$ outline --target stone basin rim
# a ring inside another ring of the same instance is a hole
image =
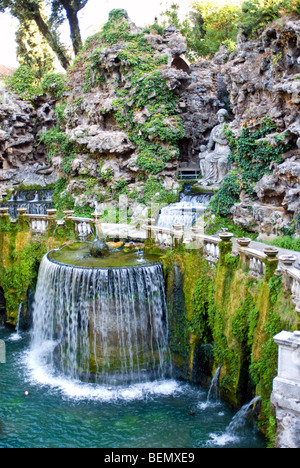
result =
[[[49,262],[57,265],[72,268],[88,270],[92,270],[93,271],[98,270],[105,271],[110,270],[133,269],[148,267],[153,266],[158,266],[158,265],[162,266],[162,262],[159,261],[155,262],[151,262],[142,264],[122,266],[116,267],[112,266],[108,267],[86,267],[68,264],[54,260],[52,260],[49,256],[52,252],[57,251],[57,249],[53,249],[46,254],[46,257]]]

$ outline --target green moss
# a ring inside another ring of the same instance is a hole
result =
[[[175,367],[184,378],[193,379],[197,374],[197,380],[206,385],[209,373],[211,377],[218,366],[222,365],[220,380],[220,390],[222,397],[237,408],[257,395],[261,395],[262,407],[259,418],[259,426],[267,437],[271,446],[274,439],[275,422],[270,399],[273,380],[277,373],[278,348],[272,338],[281,330],[293,331],[297,326],[297,317],[291,295],[281,287],[281,278],[274,276],[275,262],[266,262],[266,276],[261,280],[251,277],[239,258],[231,255],[231,242],[220,242],[220,261],[216,268],[208,264],[202,256],[201,251],[183,251],[175,250],[166,254],[163,260],[167,287],[168,312],[170,327],[170,344]],[[204,364],[204,351],[208,353]]]
[[[10,235],[10,248],[9,257],[10,265],[5,267],[4,266],[6,262],[1,263],[0,270],[0,284],[4,291],[6,301],[7,317],[7,322],[14,324],[16,323],[18,309],[20,303],[25,303],[28,289],[34,287],[37,276],[40,261],[47,251],[46,246],[39,242],[31,242],[28,246],[28,238],[24,238],[24,244],[21,252],[16,252],[16,236],[13,240],[14,235]]]

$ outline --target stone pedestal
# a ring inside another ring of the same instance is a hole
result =
[[[279,346],[278,373],[277,377],[273,380],[273,391],[271,396],[271,400],[275,410],[277,423],[277,435],[276,446],[280,448],[300,448],[300,330],[293,333],[283,331],[275,336],[274,340]]]

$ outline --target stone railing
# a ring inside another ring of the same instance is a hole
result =
[[[293,302],[300,307],[300,271],[297,269],[292,265],[283,264],[280,269],[282,273],[283,277],[283,282],[282,282],[284,289],[291,292]]]
[[[75,232],[77,236],[81,239],[83,238],[83,239],[88,237],[92,235],[94,231],[93,230],[92,225],[94,221],[90,218],[71,217],[69,220],[73,221],[75,226]]]
[[[238,248],[238,252],[245,267],[248,269],[251,276],[259,279],[264,277],[265,273],[265,262],[268,256],[263,252],[250,248],[249,247],[250,242],[251,244],[251,239],[243,238],[245,239],[238,239],[237,242],[239,246]]]
[[[217,263],[219,258],[219,244],[222,240],[220,238],[203,234],[203,230],[200,228],[194,227],[189,231],[184,231],[184,226],[180,224],[174,224],[172,229],[155,226],[153,219],[149,219],[148,224],[143,226],[143,229],[146,230],[147,235],[147,239],[150,239],[154,241],[155,245],[161,248],[173,248],[182,243],[186,245],[187,248],[195,249],[203,247],[204,254],[208,261],[212,263]]]

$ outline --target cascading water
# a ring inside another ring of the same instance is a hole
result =
[[[20,190],[12,193],[12,194],[8,200],[0,203],[1,206],[9,207],[9,215],[11,219],[16,219],[18,215],[17,210],[19,208],[26,208],[28,214],[46,214],[47,210],[53,208],[52,198],[53,196],[54,190],[47,189],[39,190]]]
[[[208,393],[206,402],[204,404],[203,402],[199,404],[199,408],[202,409],[206,409],[209,405],[217,403],[218,405],[219,401],[219,380],[221,369],[223,364],[221,364],[217,369],[212,379],[210,387]],[[215,403],[211,403],[214,398]]]
[[[21,339],[22,339],[22,337],[20,333],[20,328],[21,316],[23,312],[23,305],[21,302],[19,305],[17,320],[16,331],[10,338],[10,341],[17,341]]]
[[[256,396],[258,397],[253,398],[250,402],[244,405],[235,415],[226,429],[224,433],[218,435],[213,433],[209,435],[211,440],[208,443],[208,445],[223,446],[231,442],[237,442],[242,435],[242,430],[245,426],[247,422],[247,418],[249,415],[254,405],[260,400],[260,396]]]
[[[162,208],[157,222],[157,226],[165,228],[172,229],[173,224],[180,224],[184,225],[184,228],[187,229],[191,228],[196,222],[204,213],[208,205],[211,195],[207,194],[192,195],[183,193],[180,197],[179,201]]]
[[[168,344],[168,329],[166,319],[166,305],[162,267],[160,263],[116,268],[85,268],[56,263],[49,260],[49,256],[44,256],[40,267],[33,314],[33,330],[32,351],[38,354],[43,361],[69,378],[108,384],[143,382],[150,379],[158,379],[170,376],[171,368]]]

